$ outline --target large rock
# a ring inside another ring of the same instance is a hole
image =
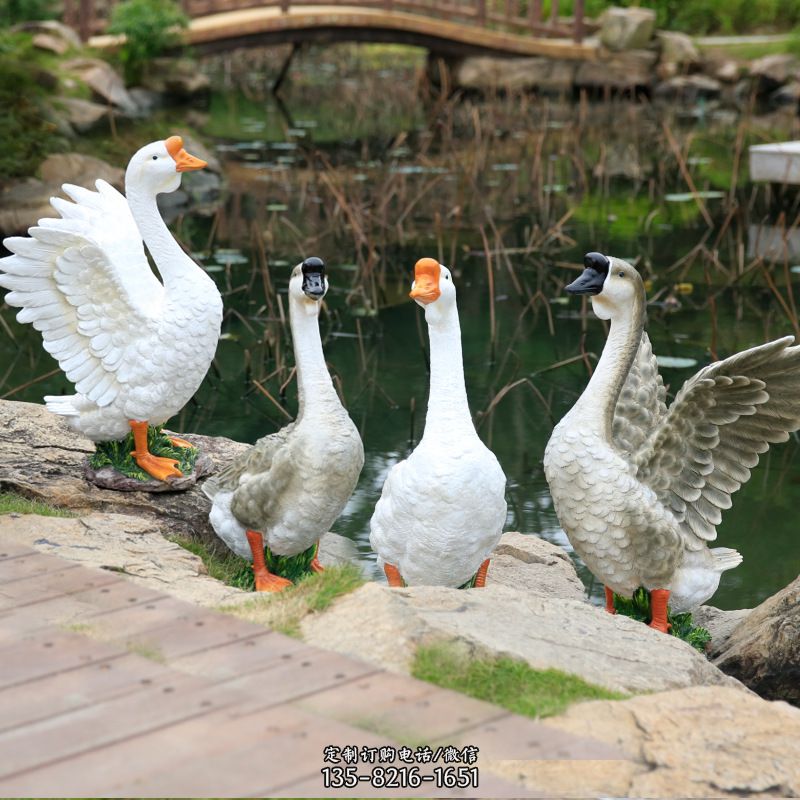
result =
[[[787,587],[752,610],[721,645],[714,648],[714,663],[725,672],[736,677],[759,694],[769,699],[781,699],[800,706],[800,576]]]
[[[750,76],[753,81],[759,94],[764,94],[772,92],[793,78],[798,76],[800,65],[795,57],[789,54],[783,53],[765,56],[754,61],[750,66]]]
[[[701,100],[706,101],[719,99],[722,89],[721,84],[716,79],[703,75],[698,74],[687,76],[675,76],[658,84],[654,91],[655,98],[664,100],[675,101],[687,104],[692,104]]]
[[[0,516],[0,541],[12,541],[86,565],[121,573],[138,583],[208,607],[234,603],[250,595],[210,577],[201,559],[179,545],[165,538],[160,527],[152,519],[125,514],[95,512],[79,518],[68,518],[13,514]]]
[[[155,58],[148,64],[142,79],[142,84],[145,88],[164,94],[172,100],[183,102],[206,99],[210,92],[210,78],[199,70],[197,63],[189,59],[169,58]]]
[[[82,43],[80,37],[76,31],[63,23],[53,20],[37,20],[33,21],[29,21],[13,26],[12,31],[22,31],[36,35],[41,34],[60,39],[69,47],[77,49],[82,48]]]
[[[614,54],[600,62],[582,62],[576,72],[575,87],[596,90],[633,91],[640,88],[647,88],[652,84],[654,75],[653,69],[657,59],[657,54],[647,50],[632,50],[627,52]]]
[[[703,605],[692,612],[692,620],[695,625],[705,628],[711,634],[710,653],[720,652],[733,632],[747,617],[751,613],[751,609],[729,610],[722,610],[712,606]]]
[[[94,189],[96,179],[103,179],[121,191],[124,187],[124,170],[113,166],[98,158],[77,153],[62,153],[49,155],[39,168],[40,177],[45,183],[59,187],[64,183],[76,184],[87,188]]]
[[[49,203],[52,196],[64,196],[60,186],[66,182],[94,189],[96,178],[102,178],[121,190],[124,183],[124,172],[99,159],[74,153],[49,155],[39,168],[41,179],[30,178],[10,183],[0,194],[0,235],[24,234],[42,218],[59,216]]]
[[[55,101],[64,112],[67,121],[77,133],[89,133],[109,129],[110,121],[114,113],[112,109],[94,102],[72,97],[60,97]]]
[[[684,71],[692,69],[700,65],[701,57],[691,37],[683,33],[667,31],[658,31],[656,35],[660,49],[660,64],[670,65],[670,71],[673,67],[676,71]]]
[[[626,8],[616,7],[609,7],[601,16],[599,20],[600,27],[599,36],[601,43],[610,50],[615,51],[638,49],[646,47],[652,38],[655,30],[656,12],[650,9],[637,7]]]
[[[94,510],[106,510],[139,516],[158,524],[163,531],[213,542],[218,541],[208,521],[210,503],[198,485],[179,493],[118,492],[101,489],[87,482],[83,476],[83,461],[95,448],[91,441],[69,429],[64,419],[49,412],[41,405],[0,400],[0,491],[10,491],[82,513]],[[181,433],[184,437],[210,456],[217,468],[224,466],[248,445],[223,438]]]
[[[597,701],[575,704],[563,715],[542,720],[545,725],[576,735],[587,736],[617,746],[628,755],[629,761],[492,761],[491,771],[504,777],[520,781],[543,797],[597,796],[651,798],[684,798],[800,797],[800,711],[784,703],[770,703],[748,693],[722,687],[695,687],[633,698],[625,701]]]
[[[63,68],[73,73],[89,86],[95,98],[128,114],[134,115],[138,113],[139,109],[136,103],[128,93],[122,78],[109,63],[100,59],[86,58],[79,58],[64,62]]]
[[[305,640],[318,646],[347,653],[393,671],[409,672],[418,645],[449,641],[476,655],[504,655],[523,660],[536,669],[552,668],[576,675],[591,683],[621,692],[655,691],[697,685],[720,685],[741,686],[709,663],[706,658],[686,644],[624,616],[612,616],[586,602],[555,598],[536,594],[534,585],[528,590],[496,585],[466,591],[439,587],[414,587],[395,590],[372,582],[336,602],[328,611],[303,621],[302,629]]]
[[[465,57],[454,66],[453,75],[455,85],[460,88],[484,91],[496,89],[508,91],[535,90],[546,93],[561,93],[571,91],[576,70],[576,63],[543,58],[506,58],[487,56]]]
[[[580,601],[585,599],[585,588],[575,570],[572,560],[563,549],[534,535],[526,535],[516,532],[510,532],[503,535],[492,555],[486,585],[498,585],[532,592],[540,596]]]

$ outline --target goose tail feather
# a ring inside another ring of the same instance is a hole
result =
[[[714,562],[715,569],[720,572],[726,571],[734,568],[741,564],[743,557],[739,552],[731,548],[721,547],[711,548],[711,551]]]
[[[79,416],[80,412],[74,402],[77,398],[76,394],[66,396],[45,396],[44,400],[48,410],[60,416],[71,417]]]

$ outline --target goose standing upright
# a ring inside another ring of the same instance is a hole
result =
[[[747,479],[762,453],[800,427],[800,349],[790,336],[752,348],[707,366],[686,381],[667,411],[663,385],[645,328],[645,289],[639,273],[627,262],[597,253],[588,253],[583,274],[566,288],[569,293],[591,295],[593,310],[602,320],[610,320],[610,332],[601,357],[584,393],[555,428],[545,450],[544,465],[556,513],[575,550],[606,588],[606,610],[613,614],[613,592],[630,597],[640,585],[651,591],[652,627],[667,633],[667,604],[679,612],[693,609],[714,595],[722,572],[740,564],[741,554],[729,548],[709,548],[724,510],[731,507],[731,496]]]
[[[422,584],[460,587],[475,577],[475,586],[484,586],[491,553],[499,540],[506,517],[505,476],[494,454],[480,441],[472,421],[466,394],[456,293],[450,271],[432,258],[418,260],[410,296],[424,309],[430,337],[430,393],[424,432],[421,440],[410,456],[390,469],[371,521],[370,541],[391,586]]]
[[[315,545],[338,517],[355,489],[364,461],[363,447],[359,433],[339,399],[326,366],[320,335],[318,318],[321,302],[328,288],[324,262],[313,256],[294,268],[289,285],[290,320],[297,371],[299,406],[298,419],[276,433],[263,437],[218,475],[206,481],[202,489],[213,502],[209,518],[216,532],[232,551],[252,561],[257,591],[277,592],[292,584],[289,580],[269,572],[265,559],[264,540],[274,555],[295,556]],[[315,571],[322,569],[315,555],[310,568]]]
[[[44,397],[49,410],[66,417],[70,426],[95,441],[119,440],[132,430],[136,446],[132,454],[139,467],[158,480],[182,475],[175,460],[153,456],[147,446],[147,425],[161,425],[177,413],[196,392],[210,365],[219,338],[223,304],[215,283],[186,255],[163,222],[156,203],[156,194],[177,190],[183,172],[204,168],[207,163],[187,153],[180,137],[174,136],[142,147],[130,160],[125,177],[126,198],[102,179],[96,182],[97,192],[68,184],[62,187],[74,203],[58,198],[50,199],[61,219],[41,219],[29,232],[31,238],[13,236],[3,242],[13,254],[0,260],[0,285],[10,290],[5,299],[10,306],[21,307],[17,321],[31,324],[42,333],[44,347],[57,361],[78,392],[72,395]],[[158,268],[163,284],[154,276],[145,254],[143,239]],[[191,446],[177,437],[172,440],[176,446]]]

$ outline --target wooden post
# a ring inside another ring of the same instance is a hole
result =
[[[551,16],[550,23],[553,27],[556,25],[558,20],[559,4],[558,0],[551,0]]]
[[[481,25],[485,25],[486,21],[486,0],[477,0],[476,7],[476,16],[478,21]]]
[[[574,0],[574,40],[577,44],[582,42],[585,34],[584,19],[584,0]]]
[[[290,7],[291,1],[292,0],[281,0],[280,3],[281,12],[284,13],[288,13]]]
[[[529,21],[532,27],[540,23],[542,14],[542,0],[529,0],[528,9]]]
[[[93,16],[93,0],[79,0],[78,21],[78,32],[82,41],[87,41],[90,37],[92,32]]]

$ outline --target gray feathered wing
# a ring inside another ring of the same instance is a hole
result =
[[[291,423],[275,433],[261,438],[250,448],[242,453],[226,468],[203,484],[203,491],[212,500],[219,491],[230,491],[234,493],[231,508],[237,519],[244,524],[257,528],[261,520],[268,517],[271,508],[284,489],[291,476],[291,435],[296,423]]]
[[[630,459],[639,479],[654,490],[662,503],[675,513],[687,535],[687,545],[695,549],[716,538],[716,527],[722,519],[722,511],[732,506],[731,495],[747,481],[760,456],[771,444],[786,441],[790,432],[800,429],[800,347],[792,346],[793,337],[787,337],[747,350],[703,368],[686,382],[665,414],[658,419],[645,437],[641,439],[642,425],[632,435],[621,421],[620,427],[631,441],[640,440]],[[645,408],[652,408],[652,401],[644,394]],[[632,413],[626,410],[620,416],[628,421]]]

